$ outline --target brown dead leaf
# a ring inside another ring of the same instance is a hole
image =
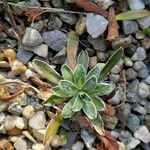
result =
[[[112,41],[113,40],[119,36],[119,33],[118,28],[119,28],[115,15],[115,11],[113,6],[112,5],[109,9],[108,18],[108,23],[109,21],[108,28],[108,32],[107,39],[108,41]]]
[[[119,144],[118,144],[116,139],[113,137],[112,137],[110,133],[106,131],[105,134],[100,136],[99,138],[100,138],[102,143],[100,145],[99,144],[97,149],[100,150],[119,150]]]
[[[32,9],[30,10],[25,12],[25,16],[27,16],[27,18],[28,22],[32,22],[33,19],[38,20],[42,19],[41,18],[41,14],[43,10],[37,9]]]
[[[116,111],[114,107],[110,105],[106,104],[106,108],[104,112],[104,114],[110,116],[114,116],[116,113]]]
[[[0,150],[14,150],[14,148],[11,143],[7,140],[5,139],[1,139],[0,142]]]
[[[109,16],[108,15],[108,12],[101,7],[92,2],[93,1],[87,0],[74,0],[74,3],[78,6],[84,9],[85,11],[90,12],[97,13],[105,17]]]

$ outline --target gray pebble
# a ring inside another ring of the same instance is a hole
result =
[[[150,75],[143,81],[146,83],[150,85]]]
[[[138,29],[138,24],[134,21],[123,21],[123,32],[128,35],[129,34],[131,34],[137,31]]]
[[[138,72],[142,69],[145,68],[146,68],[146,66],[144,62],[142,61],[136,61],[133,66],[133,69]]]
[[[133,108],[133,110],[143,115],[146,115],[146,112],[145,108],[140,105],[137,105],[137,106]]]
[[[138,39],[139,40],[144,39],[144,33],[141,31],[137,31],[135,34],[136,39]]]
[[[138,73],[138,77],[141,78],[145,79],[146,78],[147,78],[149,74],[148,69],[147,67],[143,67]]]
[[[121,99],[121,95],[120,90],[117,90],[113,98],[112,97],[109,101],[110,104],[115,105],[119,104]]]
[[[5,117],[5,115],[2,111],[0,114],[0,125],[2,125],[4,121]]]
[[[119,137],[119,140],[126,144],[128,141],[129,143],[129,141],[132,137],[131,133],[128,131],[121,131],[121,134],[120,132],[118,139]]]
[[[113,83],[117,83],[119,80],[120,79],[120,75],[118,74],[110,74],[109,76],[109,80]]]
[[[142,0],[127,0],[128,2],[128,4],[131,10],[142,9],[146,8],[145,7],[145,6]]]
[[[23,109],[22,108],[17,102],[13,102],[15,103],[10,104],[8,108],[8,112],[14,115],[15,115],[19,116],[22,112]]]
[[[150,38],[146,37],[142,40],[141,39],[141,44],[144,49],[149,49],[150,47]]]
[[[76,144],[75,142],[71,149],[74,150],[83,150],[84,146],[84,145],[81,141],[77,141]]]
[[[132,68],[128,68],[130,69],[126,70],[126,79],[128,80],[132,80],[136,78],[137,76],[137,72],[135,72]]]
[[[134,54],[131,59],[134,61],[143,60],[146,58],[146,50],[145,52],[144,48],[140,47],[139,46]]]
[[[136,115],[132,114],[130,114],[127,119],[126,124],[126,125],[133,133],[135,131],[139,128],[140,124],[140,120]]]
[[[136,139],[137,138],[132,137],[127,144],[127,149],[130,150],[136,148],[136,146],[140,144],[140,140]]]
[[[133,63],[131,59],[132,58],[126,57],[125,56],[124,61],[125,66],[130,67],[134,66],[133,65]]]
[[[25,46],[32,46],[30,47],[40,45],[43,41],[43,40],[39,32],[35,29],[34,29],[27,27],[24,34],[22,42]]]
[[[46,44],[51,48],[56,51],[60,51],[61,50],[65,47],[66,40],[66,36],[62,31],[56,30],[52,30],[54,31],[44,32],[42,36],[43,36],[43,39]]]
[[[139,94],[141,98],[147,98],[149,96],[150,92],[149,85],[145,84],[147,83],[141,82],[140,81],[139,88]]]
[[[148,28],[150,25],[150,16],[148,16],[137,20],[138,23],[141,28],[144,29]]]
[[[111,73],[116,74],[117,74],[122,70],[123,64],[123,60],[121,60],[112,68]]]

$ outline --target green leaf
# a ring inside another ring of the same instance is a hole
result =
[[[144,34],[148,36],[149,38],[150,36],[150,27],[149,27],[145,29],[144,30]]]
[[[72,108],[74,101],[75,98],[73,97],[64,107],[62,111],[62,117],[65,118],[71,118],[73,116],[74,112]]]
[[[80,64],[84,66],[86,70],[88,69],[89,61],[89,56],[87,51],[85,50],[86,51],[82,50],[79,54],[77,60],[77,64]]]
[[[33,64],[33,66],[36,71],[37,72],[44,78],[51,82],[55,83],[56,84],[63,78],[58,74],[60,73],[58,73],[49,65],[43,61],[39,60],[34,60],[32,64]]]
[[[104,133],[104,124],[102,119],[100,115],[98,114],[96,118],[92,120],[90,120],[93,126],[97,133],[99,133],[101,135],[105,134]]]
[[[71,82],[67,80],[61,80],[59,83],[59,87],[62,92],[66,95],[68,96],[66,97],[72,97],[77,94],[78,90],[79,90],[78,87]]]
[[[54,95],[56,95],[60,97],[68,97],[68,95],[61,90],[59,86],[54,86],[56,87],[52,87],[52,92],[53,90]]]
[[[111,84],[105,83],[98,83],[95,89],[93,89],[95,90],[91,92],[92,95],[96,95],[101,96],[106,95],[112,92],[114,88],[115,87]]]
[[[82,88],[85,81],[86,75],[86,71],[83,65],[79,64],[78,64],[75,69],[74,74],[74,83],[80,88]]]
[[[91,97],[98,111],[104,111],[106,108],[106,106],[104,102],[100,97],[96,96],[95,97]]]
[[[46,131],[44,137],[44,143],[45,145],[49,145],[51,142],[53,138],[56,134],[59,128],[62,121],[62,117],[60,112],[59,112],[54,116],[53,120],[52,118],[48,125],[46,129]]]
[[[77,63],[77,54],[78,50],[79,38],[75,32],[73,31],[72,31],[68,34],[67,45],[67,57],[69,66],[74,70],[75,67]]]
[[[85,93],[81,93],[83,94],[80,94],[81,99],[84,101],[84,105],[82,109],[83,109],[84,113],[86,114],[88,118],[93,119],[95,119],[97,116],[97,111],[96,107],[92,101],[92,99]]]
[[[123,55],[123,48],[122,47],[120,48],[115,52],[114,52],[107,62],[106,63],[106,64],[102,70],[99,77],[99,80],[102,80],[110,71],[118,62],[122,57]]]
[[[62,75],[65,80],[70,80],[68,81],[74,82],[73,71],[72,70],[68,65],[64,64],[61,68]]]
[[[100,73],[100,68],[97,66],[95,66],[92,70],[88,71],[90,72],[88,73],[86,78],[88,79],[92,76],[95,75],[97,78],[98,80]]]
[[[82,108],[84,103],[83,102],[79,95],[79,93],[75,98],[72,108],[74,112],[80,111]]]
[[[65,101],[66,101],[66,98],[63,98],[56,95],[53,95],[49,97],[48,100],[47,100],[42,103],[46,105],[46,106],[50,106],[60,104]]]
[[[86,92],[89,93],[87,92],[92,92],[95,88],[97,84],[97,79],[95,75],[91,76],[88,80],[87,79],[82,89]]]
[[[116,19],[119,20],[134,20],[142,18],[148,16],[150,16],[150,11],[146,10],[130,10],[132,11],[128,11],[120,14],[116,16]]]

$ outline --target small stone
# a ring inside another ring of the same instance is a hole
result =
[[[31,52],[24,50],[25,49],[20,46],[18,49],[17,54],[17,59],[19,59],[23,64],[27,64],[29,60],[33,57],[34,54]]]
[[[141,41],[142,47],[145,49],[149,49],[150,47],[150,38],[146,37],[142,40]]]
[[[136,39],[138,39],[139,40],[144,39],[144,33],[141,31],[137,31],[135,34]]]
[[[130,114],[127,119],[126,124],[126,125],[132,132],[136,131],[139,127],[140,123],[140,119],[135,115],[134,114]]]
[[[144,78],[148,77],[149,74],[147,66],[145,67],[144,67],[137,73],[139,74],[137,74],[139,78],[141,78],[146,79]]]
[[[136,139],[137,138],[132,137],[127,144],[127,149],[130,150],[136,148],[136,146],[140,144],[140,140]]]
[[[55,135],[52,140],[51,142],[51,146],[55,148],[57,148],[66,144],[67,142],[67,140],[62,138],[58,135]]]
[[[26,46],[35,46],[40,45],[43,41],[43,40],[39,32],[35,29],[34,29],[27,27],[25,31],[25,33],[23,37],[22,43]]]
[[[67,13],[69,14],[65,13],[60,13],[58,14],[60,19],[64,22],[70,25],[74,25],[76,23],[77,19],[75,15],[73,14],[71,14]]]
[[[23,109],[22,114],[24,116],[28,119],[30,119],[34,114],[34,110],[33,106],[29,106],[31,105],[27,106]]]
[[[14,145],[15,149],[18,150],[27,150],[27,143],[24,139],[20,138],[14,143]]]
[[[1,125],[0,126],[0,134],[6,134],[6,132],[5,125],[3,124]]]
[[[138,72],[144,68],[147,68],[143,61],[136,61],[133,66],[133,68],[135,71],[139,71]]]
[[[9,101],[5,102],[7,101],[1,101],[0,99],[0,112],[1,112],[5,111],[8,107],[10,103]]]
[[[120,48],[120,47],[127,48],[131,45],[132,41],[132,40],[131,36],[129,36],[125,38],[121,37],[117,38],[117,39],[112,41],[111,45],[112,45],[113,50],[116,50]]]
[[[97,51],[97,56],[98,62],[106,62],[109,56],[108,53]]]
[[[118,122],[118,118],[114,116],[111,116],[103,115],[103,119],[105,128],[107,128],[113,130],[114,130]]]
[[[106,49],[106,42],[105,41],[102,37],[92,38],[89,34],[88,39],[89,43],[91,43],[94,49],[94,50],[99,51],[100,51],[104,52]]]
[[[132,61],[129,57],[125,57],[124,60],[124,62],[125,66],[130,67],[134,66],[133,65],[133,62]]]
[[[33,48],[32,51],[39,56],[45,58],[48,56],[48,46],[46,44],[42,44],[38,46]]]
[[[22,112],[23,109],[22,108],[17,102],[13,102],[15,103],[10,104],[8,108],[8,112],[14,115],[15,115],[19,116]]]
[[[140,60],[140,61],[145,59],[146,57],[146,50],[145,52],[144,48],[140,47],[138,47],[136,51],[132,57],[131,59],[134,61],[136,61]]]
[[[84,129],[81,129],[81,137],[83,140],[85,144],[88,149],[91,149],[93,144],[95,140],[95,136],[88,130]]]
[[[0,112],[0,125],[2,125],[4,121],[5,117],[5,114],[2,112]]]
[[[137,31],[138,31],[138,24],[134,21],[123,21],[123,32],[128,35],[129,34],[131,34]]]
[[[126,145],[122,142],[117,142],[119,145],[119,150],[127,150],[126,147]]]
[[[150,92],[149,86],[145,83],[144,82],[140,82],[139,87],[139,96],[142,98],[147,98],[149,96]]]
[[[77,141],[72,147],[71,149],[74,150],[83,150],[84,146],[84,145],[81,141]]]
[[[146,115],[144,119],[144,123],[147,127],[149,131],[150,129],[150,115]]]
[[[139,129],[134,132],[134,137],[140,140],[145,143],[146,143],[150,142],[150,133],[147,128],[147,127],[143,125],[144,126],[140,126]]]
[[[121,99],[121,91],[119,90],[117,90],[113,98],[112,97],[109,101],[110,104],[115,105],[119,104]]]
[[[128,68],[130,69],[126,70],[126,79],[128,80],[132,80],[136,78],[137,76],[137,72],[135,72],[132,68]]]
[[[42,141],[44,140],[45,131],[47,131],[45,129],[37,130],[38,129],[33,129],[32,132],[34,136],[37,140]]]
[[[114,2],[111,0],[93,0],[95,3],[101,7],[105,8],[103,9],[108,9],[110,5],[111,6]]]
[[[110,132],[112,136],[116,139],[119,137],[119,133],[116,131],[112,131]]]
[[[150,75],[143,81],[146,83],[150,85]]]
[[[32,150],[51,150],[51,147],[49,145],[45,146],[44,144],[39,143],[37,144],[33,144],[32,146]]]
[[[91,13],[87,15],[86,25],[87,29],[87,31],[93,38],[97,38],[99,36],[103,34],[107,27],[108,23],[108,22],[103,16],[92,14],[94,13]]]
[[[133,108],[133,110],[143,115],[146,115],[146,110],[144,109],[145,108],[140,105],[137,105],[137,106]]]
[[[48,23],[48,27],[47,25],[48,29],[49,30],[53,30],[61,28],[62,24],[62,22],[57,16],[51,15],[50,19]]]
[[[142,9],[146,8],[145,7],[145,6],[142,0],[128,0],[128,3],[131,10]]]
[[[43,36],[43,39],[46,44],[51,48],[56,51],[60,51],[61,50],[65,47],[66,39],[66,35],[62,32],[58,30],[52,30],[54,31],[44,32],[42,36]]]
[[[45,128],[46,120],[44,112],[40,111],[38,112],[36,112],[29,120],[29,126],[34,129],[44,129]]]
[[[120,79],[120,75],[118,74],[110,74],[109,76],[109,80],[113,83],[117,83],[119,80]]]
[[[128,131],[121,131],[121,132],[118,138],[119,138],[119,140],[126,144],[132,137],[131,133]]]
[[[62,8],[63,6],[63,5],[62,1],[58,0],[51,0],[52,3],[55,8]]]
[[[121,60],[112,68],[111,73],[116,74],[117,74],[122,70],[123,66],[123,60]]]
[[[31,134],[27,131],[23,131],[22,134],[28,139],[32,142],[34,143],[38,143],[36,141]]]
[[[148,16],[137,20],[138,23],[141,28],[144,29],[148,28],[150,25],[150,16]]]
[[[97,57],[95,56],[91,57],[90,56],[89,63],[89,67],[90,69],[94,68],[97,63]]]

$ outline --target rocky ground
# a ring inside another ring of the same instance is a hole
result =
[[[32,68],[31,62],[34,58],[43,60],[54,66],[59,70],[60,66],[66,61],[66,40],[68,32],[72,30],[76,31],[80,37],[79,46],[79,51],[83,49],[88,51],[90,58],[89,68],[93,68],[97,64],[102,65],[106,62],[113,51],[117,50],[120,46],[124,46],[124,56],[119,62],[111,71],[106,80],[116,85],[117,89],[114,97],[109,100],[108,103],[110,107],[109,114],[112,109],[116,111],[115,115],[109,115],[103,114],[103,119],[105,124],[105,128],[119,141],[120,146],[120,150],[132,150],[150,150],[150,50],[150,37],[145,34],[144,30],[150,27],[150,16],[140,19],[132,21],[120,21],[119,24],[120,27],[119,32],[120,34],[118,38],[110,42],[106,40],[106,29],[109,21],[102,16],[91,13],[86,15],[82,15],[63,13],[45,13],[38,19],[33,22],[29,21],[25,16],[22,17],[23,10],[19,9],[17,11],[13,8],[13,14],[19,17],[16,19],[17,25],[22,33],[21,43],[18,39],[9,23],[9,20],[3,9],[1,12],[0,31],[0,51],[7,49],[13,49],[16,54],[16,63],[13,67],[0,53],[0,82],[10,79],[21,81],[26,83],[33,72],[34,68]],[[44,146],[43,141],[45,130],[51,116],[49,112],[49,108],[44,106],[40,98],[32,91],[28,91],[21,94],[14,99],[5,101],[0,99],[0,137],[6,145],[17,150],[42,150]],[[66,120],[61,126],[60,133],[53,138],[51,146],[47,146],[46,150],[56,149],[65,150],[81,150],[83,149],[96,150],[97,141],[96,136],[89,128],[77,125],[79,122]],[[29,6],[63,8],[67,10],[79,10],[72,4],[58,0],[42,1],[32,0],[29,2],[19,2],[23,5]],[[126,3],[119,0],[115,4],[115,8],[116,12],[138,9],[150,9],[150,0],[128,0]],[[106,9],[115,2],[110,0],[105,1],[101,0],[92,0],[98,5],[102,5]],[[25,73],[20,72],[18,73],[16,68],[19,66],[21,68],[26,66]],[[12,94],[18,87],[17,83],[8,88],[11,88]],[[65,138],[60,137],[65,134]],[[1,144],[0,149],[2,149]]]

